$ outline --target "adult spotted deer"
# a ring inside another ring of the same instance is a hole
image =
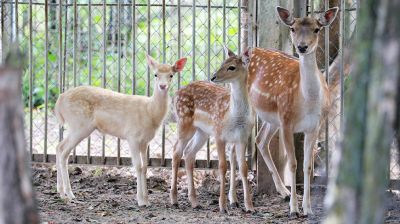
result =
[[[290,196],[290,215],[298,215],[299,211],[297,203],[296,188],[296,176],[297,162],[295,156],[293,134],[299,132],[304,132],[305,136],[304,145],[304,162],[303,166],[304,176],[304,193],[302,206],[304,215],[312,214],[310,199],[310,176],[313,148],[317,138],[320,127],[321,121],[327,113],[330,105],[330,89],[316,64],[316,50],[318,43],[318,35],[322,28],[329,26],[336,16],[338,8],[332,8],[323,13],[319,19],[309,18],[293,18],[289,11],[281,7],[277,7],[278,16],[284,24],[290,27],[292,41],[299,55],[298,59],[278,51],[255,48],[251,51],[249,69],[249,94],[250,100],[258,115],[265,122],[257,138],[257,143],[264,159],[271,173],[278,192],[284,196]],[[286,150],[291,174],[291,192],[286,188],[277,171],[269,150],[269,142],[278,129],[281,129]]]
[[[61,125],[67,122],[68,126],[68,135],[57,147],[56,155],[57,169],[57,190],[63,198],[73,199],[74,196],[72,192],[67,169],[68,158],[71,151],[76,145],[91,134],[96,129],[103,133],[118,137],[127,140],[131,151],[132,163],[136,170],[137,176],[137,200],[139,206],[145,206],[149,205],[146,181],[147,163],[147,147],[149,142],[154,138],[156,131],[161,125],[168,110],[168,89],[174,74],[183,70],[184,66],[186,62],[186,58],[179,59],[173,66],[166,64],[159,64],[151,57],[147,55],[147,62],[150,68],[155,74],[155,81],[154,92],[151,97],[123,94],[100,88],[87,86],[83,86],[71,89],[60,95],[57,101],[55,109],[55,113]]]
[[[225,189],[225,176],[227,169],[226,164],[225,149],[227,144],[233,144],[235,148],[231,150],[231,164],[234,164],[234,150],[236,150],[236,154],[240,173],[243,183],[244,197],[245,207],[246,211],[254,211],[247,176],[248,169],[245,159],[245,151],[248,139],[254,124],[254,116],[248,100],[247,81],[247,71],[245,63],[241,56],[237,56],[233,52],[226,48],[227,58],[211,80],[216,83],[230,83],[230,90],[208,82],[202,81],[193,82],[177,92],[175,100],[175,113],[177,120],[178,134],[178,139],[174,148],[172,164],[172,179],[170,196],[172,205],[178,205],[177,196],[177,172],[182,156],[184,156],[186,172],[188,177],[188,196],[193,208],[199,207],[196,197],[193,180],[193,170],[196,153],[200,150],[210,135],[214,136],[218,152],[219,164],[220,192],[219,205],[221,213],[227,212]],[[229,200],[232,205],[238,206],[236,194],[231,183],[229,195]]]

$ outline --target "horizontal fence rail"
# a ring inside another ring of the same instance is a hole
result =
[[[146,63],[145,55],[150,54],[161,63],[172,63],[181,57],[189,58],[185,70],[175,77],[174,84],[170,92],[171,96],[181,87],[195,80],[209,80],[212,74],[220,65],[225,57],[223,47],[225,45],[239,53],[241,46],[247,46],[248,37],[242,35],[241,14],[247,12],[247,5],[242,5],[241,0],[104,0],[19,0],[19,1],[1,1],[1,34],[10,42],[18,38],[20,44],[27,53],[29,60],[23,79],[23,99],[25,104],[28,144],[32,162],[55,162],[55,152],[58,142],[68,134],[68,125],[60,128],[54,114],[54,106],[59,94],[71,88],[82,85],[89,85],[101,87],[127,94],[152,95],[152,77]],[[104,136],[96,131],[75,148],[70,159],[70,163],[102,165],[130,165],[130,156],[127,143],[111,136]],[[173,115],[169,113],[164,124],[149,145],[149,166],[171,166],[172,149],[176,139],[176,125]],[[210,139],[205,147],[200,151],[196,164],[198,168],[217,168],[216,153],[214,140]]]

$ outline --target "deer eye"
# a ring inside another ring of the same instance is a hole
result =
[[[157,74],[155,74],[154,77],[157,77]]]
[[[170,78],[173,78],[173,75],[170,75]]]
[[[293,32],[295,32],[294,28],[290,27],[291,32],[295,33]]]
[[[228,71],[233,71],[237,68],[233,66],[229,66],[228,69]]]
[[[321,29],[317,28],[314,30],[314,33],[318,33],[320,30]]]

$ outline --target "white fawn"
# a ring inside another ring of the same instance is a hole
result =
[[[318,20],[313,18],[293,18],[288,10],[277,6],[277,13],[282,22],[290,27],[292,41],[299,56],[299,60],[281,52],[256,48],[252,50],[248,69],[249,73],[249,95],[251,103],[259,117],[265,122],[257,138],[257,143],[264,159],[271,173],[278,192],[284,196],[290,196],[290,216],[299,215],[296,192],[296,176],[297,162],[295,156],[293,134],[299,132],[304,132],[305,136],[304,145],[304,162],[303,166],[304,176],[304,193],[302,206],[304,215],[312,214],[310,199],[310,175],[313,151],[320,127],[321,121],[327,114],[330,106],[330,90],[323,75],[318,69],[316,61],[316,51],[319,33],[323,27],[329,26],[336,16],[338,8],[332,8],[326,11]],[[270,154],[269,144],[272,137],[278,129],[281,129],[286,150],[291,174],[291,192],[286,188],[279,175]]]
[[[223,213],[227,212],[225,189],[225,176],[227,169],[225,150],[227,144],[233,144],[234,149],[231,150],[231,167],[235,165],[234,150],[236,151],[240,174],[243,182],[245,209],[250,212],[254,210],[247,177],[248,168],[245,159],[245,150],[254,122],[254,116],[248,100],[247,79],[247,70],[241,56],[237,56],[233,52],[226,48],[227,54],[227,58],[211,80],[216,83],[230,83],[230,90],[208,82],[202,81],[193,82],[177,92],[175,100],[175,113],[177,120],[177,131],[178,139],[174,148],[172,164],[172,179],[170,196],[172,205],[178,206],[177,195],[177,172],[182,156],[184,156],[185,162],[186,173],[188,177],[188,195],[192,208],[199,207],[196,197],[193,179],[193,175],[194,163],[196,154],[206,142],[209,136],[214,136],[218,152],[219,164],[220,193],[219,204],[220,211]],[[238,206],[238,202],[235,190],[231,180],[229,195],[230,204]],[[231,172],[234,172],[234,167]]]
[[[146,180],[147,164],[147,148],[148,144],[154,137],[157,130],[161,125],[168,110],[168,90],[174,74],[183,70],[184,66],[186,62],[186,58],[179,59],[173,66],[166,64],[159,64],[151,57],[147,55],[147,62],[150,68],[155,74],[154,92],[151,97],[123,94],[100,88],[87,86],[78,87],[71,89],[60,95],[57,101],[55,109],[55,113],[60,124],[68,123],[68,136],[58,144],[56,153],[57,175],[57,190],[63,198],[73,199],[74,197],[71,188],[67,167],[69,154],[76,145],[91,134],[96,129],[103,133],[127,140],[130,148],[132,163],[136,170],[137,176],[137,200],[139,206],[149,206]]]

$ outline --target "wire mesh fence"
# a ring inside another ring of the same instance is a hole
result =
[[[26,114],[28,144],[34,160],[46,162],[54,159],[55,150],[59,141],[68,131],[68,125],[65,129],[60,129],[53,112],[55,103],[59,94],[75,86],[86,85],[98,86],[127,94],[152,95],[152,76],[147,66],[145,55],[149,54],[163,63],[172,63],[180,57],[188,57],[186,69],[176,78],[170,91],[171,95],[180,87],[194,80],[209,80],[211,75],[225,58],[223,48],[224,44],[237,52],[242,44],[240,15],[243,7],[240,0],[227,1],[191,0],[63,0],[20,1],[2,1],[1,6],[2,19],[1,34],[8,43],[17,39],[28,55],[29,61],[23,77],[23,92]],[[76,147],[71,158],[75,162],[93,163],[94,161],[107,164],[112,163],[120,164],[129,163],[129,152],[127,142],[96,132]],[[176,125],[172,115],[168,114],[165,123],[149,146],[150,157],[159,159],[159,165],[165,165],[165,159],[171,158],[175,135]],[[208,160],[207,164],[216,157],[212,140],[198,155],[199,159]]]

